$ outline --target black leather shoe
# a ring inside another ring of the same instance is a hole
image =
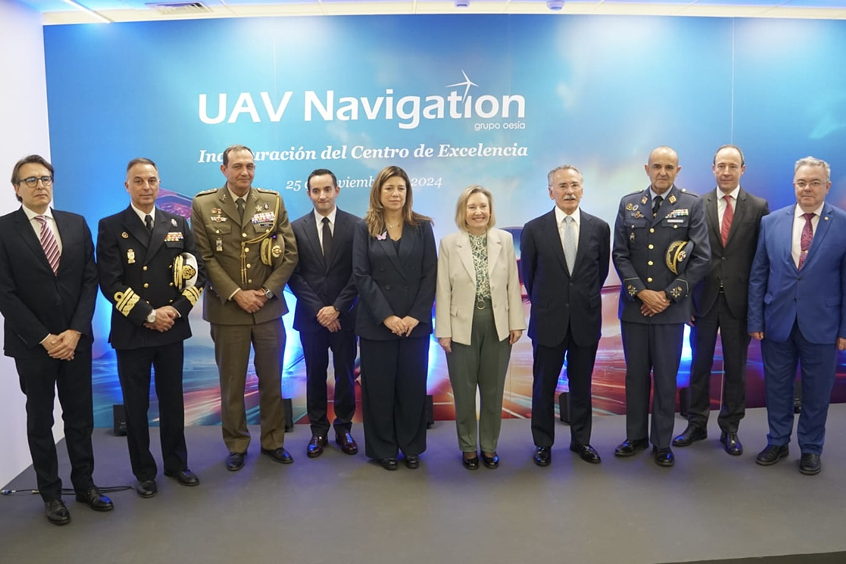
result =
[[[769,445],[756,456],[756,463],[763,466],[767,466],[775,464],[789,455],[789,449],[788,445]]]
[[[315,458],[320,456],[323,452],[324,448],[327,444],[327,440],[326,436],[314,434],[311,438],[307,446],[307,458]]]
[[[676,436],[672,441],[672,445],[678,447],[685,447],[690,445],[694,442],[706,439],[707,437],[707,429],[689,424],[685,430],[681,434]]]
[[[478,455],[474,453],[474,455],[472,458],[468,458],[462,454],[462,463],[465,468],[469,470],[477,470],[479,467],[479,459]]]
[[[720,441],[723,445],[725,450],[729,455],[736,456],[742,455],[743,451],[743,446],[738,437],[737,432],[722,432]]]
[[[164,472],[165,476],[175,478],[180,485],[191,487],[198,486],[200,482],[198,477],[189,469],[185,469],[177,472]]]
[[[336,442],[340,447],[343,452],[348,455],[354,455],[358,453],[358,446],[351,433],[347,432],[345,433],[340,433],[336,434]]]
[[[570,450],[578,454],[582,460],[592,464],[597,464],[601,463],[601,458],[596,450],[590,444],[571,443]]]
[[[674,464],[674,455],[672,451],[669,447],[665,448],[658,449],[657,447],[653,447],[653,453],[654,459],[656,464],[663,467],[672,467]]]
[[[411,469],[415,469],[419,468],[420,462],[419,457],[415,455],[405,455],[404,462],[407,468]]]
[[[640,439],[634,440],[626,439],[615,448],[614,455],[618,457],[629,457],[635,455],[638,451],[646,449],[649,445],[648,439]]]
[[[294,462],[293,458],[287,450],[282,447],[275,449],[261,449],[262,454],[266,455],[274,461],[283,464],[290,464]]]
[[[245,461],[246,453],[239,453],[231,452],[226,459],[225,465],[227,470],[232,471],[238,471],[243,468]]]
[[[533,460],[536,465],[543,467],[550,465],[551,461],[551,447],[538,446],[534,455]]]
[[[398,466],[397,459],[392,457],[387,458],[383,458],[379,460],[380,465],[386,470],[393,471],[397,470]]]
[[[83,492],[76,492],[76,500],[86,504],[94,510],[101,512],[107,512],[113,510],[114,508],[113,502],[106,496],[102,495],[96,486],[93,486]]]
[[[147,480],[138,482],[135,488],[138,495],[143,498],[150,498],[156,495],[158,490],[155,480]]]
[[[799,471],[805,475],[815,475],[820,473],[821,469],[821,460],[819,454],[809,453],[802,453],[800,458]]]
[[[481,456],[483,464],[490,469],[495,469],[499,467],[500,458],[497,453],[494,452],[492,456],[489,457],[482,452]]]
[[[55,499],[45,502],[45,514],[49,522],[56,525],[64,525],[70,522],[71,519],[70,514],[64,502],[60,499]]]

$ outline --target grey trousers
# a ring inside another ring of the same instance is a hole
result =
[[[480,411],[478,428],[481,451],[492,453],[496,451],[501,425],[501,414],[505,379],[511,352],[511,346],[507,339],[499,341],[489,301],[484,309],[475,309],[473,320],[470,346],[452,342],[452,352],[446,355],[450,381],[453,389],[456,423],[459,446],[462,452],[477,452],[476,391],[478,387],[480,398]]]

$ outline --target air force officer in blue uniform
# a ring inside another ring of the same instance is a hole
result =
[[[690,289],[707,273],[710,262],[710,248],[703,207],[699,198],[676,187],[674,181],[680,169],[677,153],[669,147],[658,147],[651,152],[645,170],[651,181],[648,189],[622,197],[616,219],[612,257],[621,281],[619,313],[626,366],[626,401],[627,405],[626,438],[615,450],[615,456],[632,456],[652,443],[655,462],[661,466],[673,466],[674,458],[670,446],[674,420],[676,377],[680,362],[685,323],[691,319]],[[650,372],[654,380],[653,413],[650,432],[647,424],[651,383]]]
[[[797,432],[801,456],[799,469],[803,474],[814,475],[820,472],[828,406],[835,377],[837,350],[846,350],[846,212],[824,201],[831,186],[829,164],[810,156],[796,162],[793,182],[797,203],[778,210],[763,218],[757,249],[750,276],[749,291],[748,331],[753,338],[760,341],[765,373],[765,389],[769,429],[767,447],[757,455],[756,462],[763,466],[774,464],[788,455],[788,446],[793,425],[793,383],[797,363],[801,366],[802,406]]]

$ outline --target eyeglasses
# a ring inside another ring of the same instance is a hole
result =
[[[820,180],[813,180],[809,182],[804,180],[801,180],[794,182],[794,186],[800,189],[805,189],[807,186],[813,189],[817,189],[823,186],[823,182]]]
[[[40,180],[44,187],[48,187],[52,185],[53,181],[52,176],[44,176],[38,177],[32,176],[18,181],[18,184],[24,183],[30,188],[35,188]]]

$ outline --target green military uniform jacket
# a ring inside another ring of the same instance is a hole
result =
[[[282,199],[278,192],[252,187],[246,197],[246,204],[242,221],[228,188],[224,187],[197,193],[192,204],[192,226],[196,247],[205,264],[208,278],[208,290],[205,294],[203,318],[211,323],[226,325],[246,325],[262,323],[281,317],[288,311],[282,292],[297,263],[298,257],[296,243]],[[275,296],[255,314],[247,313],[230,298],[237,289],[263,289],[269,289]]]

